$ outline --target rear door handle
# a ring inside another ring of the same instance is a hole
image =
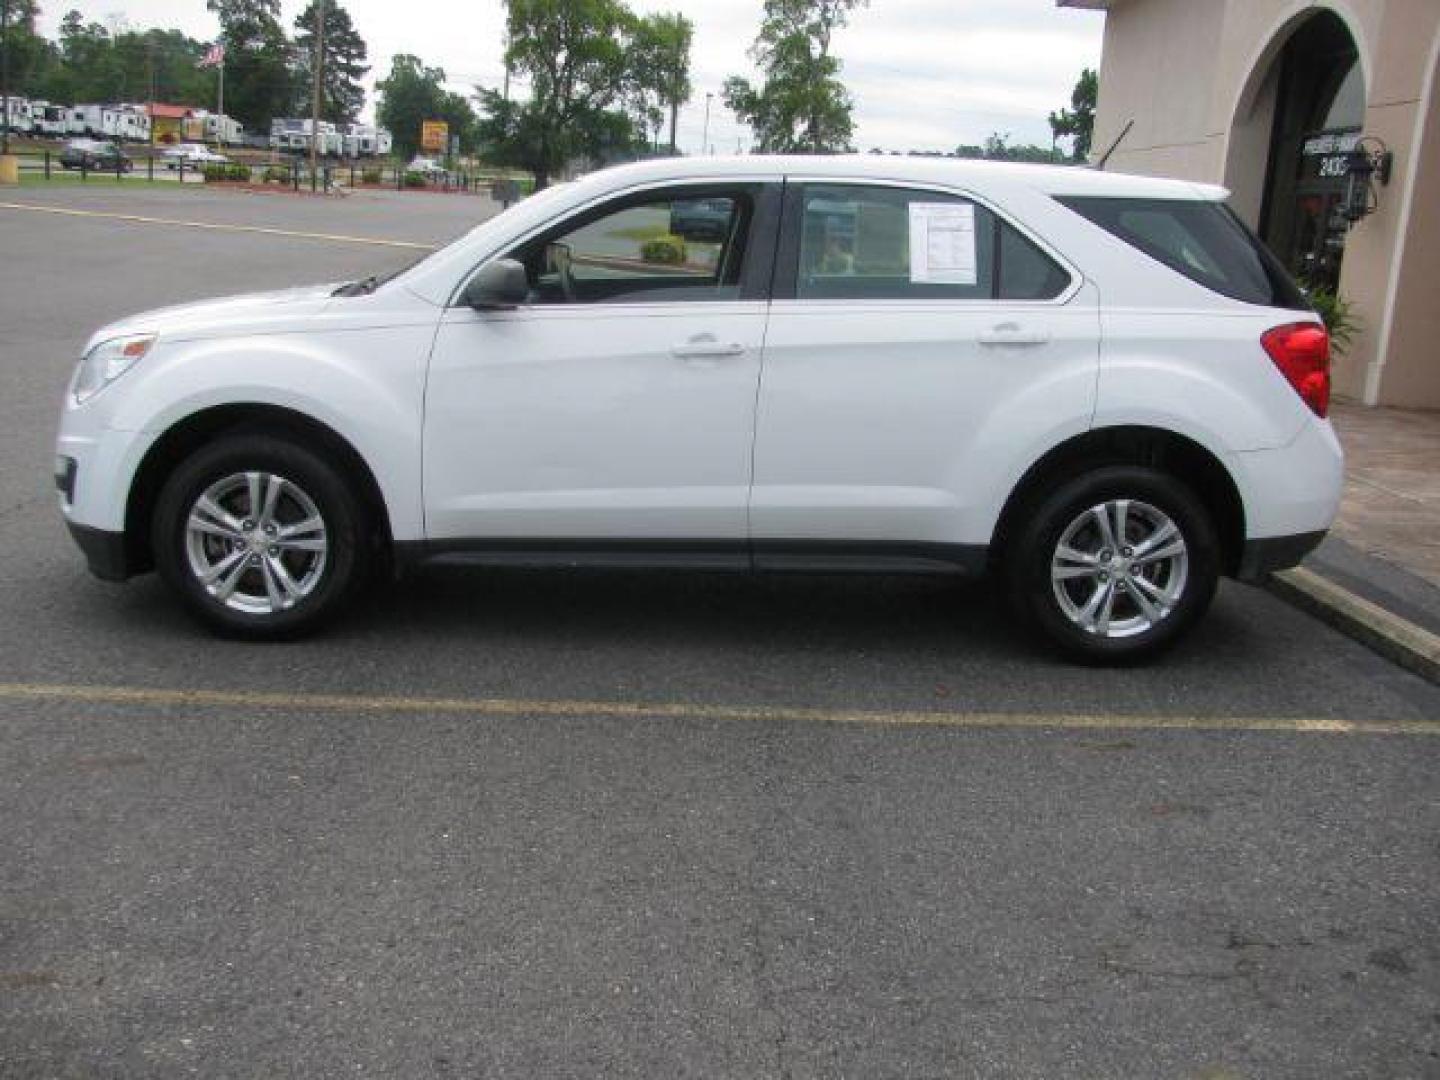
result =
[[[713,335],[705,334],[671,346],[671,355],[680,359],[705,359],[731,357],[744,354],[746,350],[743,344],[735,342],[719,342]]]
[[[978,342],[985,345],[1016,345],[1023,346],[1047,344],[1050,340],[1050,333],[1043,328],[1024,326],[1015,322],[1003,322],[977,334]]]

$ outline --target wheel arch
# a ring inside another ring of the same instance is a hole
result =
[[[389,510],[373,470],[351,442],[329,425],[297,410],[267,403],[229,403],[201,409],[175,422],[150,445],[137,468],[127,496],[124,535],[127,573],[139,573],[153,568],[151,532],[155,501],[174,468],[197,448],[221,436],[247,431],[294,436],[308,448],[319,449],[357,479],[360,499],[376,532],[373,539],[378,552],[388,557],[394,540]]]
[[[1168,429],[1139,425],[1126,425],[1093,429],[1058,444],[1030,466],[1013,489],[998,518],[991,544],[992,559],[1001,560],[1027,513],[1055,485],[1092,468],[1110,465],[1137,465],[1160,469],[1191,487],[1210,513],[1221,543],[1221,571],[1232,576],[1239,569],[1246,533],[1244,503],[1236,482],[1226,465],[1203,444]]]

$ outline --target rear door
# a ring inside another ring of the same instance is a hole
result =
[[[872,182],[791,182],[787,183],[784,232],[777,267],[757,415],[751,527],[757,565],[779,565],[829,552],[842,558],[964,561],[976,553],[967,546],[989,543],[998,493],[1017,461],[1087,427],[1094,404],[1099,334],[1095,291],[1053,253],[988,207],[957,192]]]

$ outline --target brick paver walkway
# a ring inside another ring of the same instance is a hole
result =
[[[1440,587],[1440,412],[1433,412],[1336,404],[1331,414],[1347,456],[1345,493],[1334,533],[1366,553],[1391,561]]]

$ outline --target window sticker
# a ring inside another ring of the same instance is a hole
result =
[[[913,283],[924,284],[976,285],[978,280],[974,205],[967,203],[933,203],[913,202],[908,205],[909,217],[910,278]]]

